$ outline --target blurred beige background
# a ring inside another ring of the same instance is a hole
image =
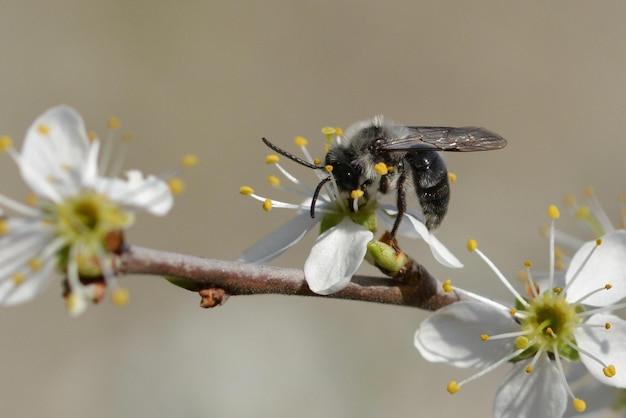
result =
[[[490,271],[464,249],[466,240],[472,236],[510,277],[529,258],[540,271],[547,267],[547,243],[536,231],[546,222],[545,207],[591,184],[615,220],[618,212],[615,197],[626,189],[621,175],[626,153],[626,25],[626,3],[610,1],[524,1],[288,2],[0,1],[0,132],[12,135],[19,146],[27,126],[45,109],[61,102],[77,107],[91,129],[104,132],[107,118],[115,114],[136,137],[126,165],[157,174],[176,164],[182,153],[198,153],[202,165],[184,174],[188,187],[167,219],[140,218],[128,237],[135,244],[229,260],[292,216],[288,211],[261,212],[259,204],[238,195],[238,187],[247,183],[265,194],[272,193],[264,178],[273,172],[262,162],[267,152],[259,140],[262,135],[293,151],[292,140],[297,134],[322,141],[321,126],[342,126],[381,113],[405,124],[486,126],[510,140],[505,151],[448,156],[449,169],[458,175],[448,217],[437,235],[467,266],[458,272],[439,267],[422,244],[404,242],[422,262],[441,277],[498,298],[508,296]],[[199,298],[152,276],[123,278],[133,300],[125,309],[114,308],[108,300],[76,320],[66,317],[57,279],[37,301],[0,312],[1,344],[0,415],[4,417],[172,417],[341,417],[490,416],[492,398],[504,369],[450,397],[445,390],[448,380],[466,377],[470,372],[424,362],[412,346],[413,333],[426,314],[413,309],[359,303],[268,296],[233,298],[221,308],[205,311],[198,307]],[[27,193],[10,158],[0,155],[0,192],[21,200]],[[314,234],[273,263],[293,267],[302,266]],[[574,223],[564,219],[561,226],[577,233]]]

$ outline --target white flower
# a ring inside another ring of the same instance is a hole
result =
[[[0,149],[9,153],[18,164],[22,177],[33,192],[27,206],[0,194],[0,206],[14,213],[0,219],[0,305],[13,305],[30,300],[46,286],[58,271],[67,276],[66,300],[71,314],[79,314],[86,308],[86,299],[98,300],[102,295],[104,285],[113,281],[112,259],[111,253],[121,250],[123,243],[123,231],[132,224],[134,211],[145,211],[158,216],[165,215],[172,207],[173,197],[167,183],[160,178],[153,176],[144,177],[139,171],[129,171],[125,179],[103,177],[98,164],[100,140],[89,137],[81,117],[74,109],[66,106],[58,106],[48,110],[35,121],[26,134],[21,154],[14,150],[8,137],[0,138]],[[114,300],[123,301],[125,293],[114,281]],[[110,128],[115,129],[118,123],[112,119]]]
[[[579,411],[585,410],[585,402],[574,395],[566,379],[561,360],[574,361],[580,360],[593,377],[604,384],[622,388],[626,387],[626,321],[611,313],[626,305],[615,303],[626,297],[626,231],[618,230],[604,236],[602,240],[585,244],[574,256],[567,271],[563,288],[549,287],[545,293],[539,293],[528,269],[530,299],[523,298],[485,255],[476,248],[475,241],[470,241],[467,247],[483,258],[516,298],[515,306],[507,307],[498,303],[458,302],[441,309],[422,323],[415,336],[415,345],[425,359],[430,361],[447,363],[459,367],[480,368],[480,372],[461,382],[451,382],[447,389],[454,394],[463,385],[508,362],[513,362],[514,366],[505,378],[497,392],[494,407],[494,417],[561,417],[566,409],[568,396],[573,399],[573,407]],[[554,276],[554,232],[550,244],[550,284]],[[558,214],[556,207],[551,207],[552,231]]]
[[[268,263],[301,240],[304,235],[320,221],[320,233],[304,265],[305,278],[312,291],[324,295],[336,292],[348,285],[352,276],[360,265],[367,251],[367,244],[373,240],[377,227],[377,217],[387,224],[392,226],[397,209],[393,206],[380,203],[375,195],[366,198],[361,191],[354,191],[351,196],[352,204],[348,203],[348,199],[339,192],[332,176],[322,191],[317,196],[314,190],[291,174],[278,163],[278,156],[270,154],[265,161],[274,164],[281,173],[299,189],[292,189],[281,186],[278,178],[271,176],[267,179],[273,186],[306,197],[301,204],[293,204],[267,199],[254,193],[252,188],[245,186],[240,189],[240,193],[263,202],[263,207],[267,212],[272,208],[282,208],[295,209],[297,213],[296,217],[245,251],[237,260],[248,263]],[[398,234],[416,238],[421,238],[428,244],[436,260],[449,267],[458,268],[463,267],[458,259],[425,227],[423,215],[409,209],[404,216]],[[297,136],[296,142],[301,148],[308,162],[315,163],[306,149],[306,139]],[[312,200],[315,195],[317,200],[313,206]],[[336,140],[341,140],[339,132]],[[323,177],[329,177],[326,172]]]

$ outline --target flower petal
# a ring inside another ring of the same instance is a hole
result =
[[[417,214],[409,210],[404,215],[399,228],[398,234],[406,236],[410,238],[422,238],[428,244],[435,259],[442,265],[452,268],[462,268],[463,264],[431,233]],[[380,219],[385,223],[393,225],[394,218],[389,215],[397,214],[397,209],[385,205],[381,205],[385,210],[378,211]]]
[[[574,302],[608,283],[612,284],[612,289],[596,293],[583,301],[584,304],[595,306],[608,306],[626,297],[626,230],[618,230],[604,236],[600,245],[582,268],[578,276],[567,290],[567,301]],[[572,259],[566,274],[566,283],[570,282],[596,244],[594,240],[583,245],[577,252]]]
[[[272,233],[243,252],[243,254],[236,260],[246,263],[266,263],[281,255],[286,250],[300,241],[305,234],[316,224],[318,220],[311,217],[308,212],[298,215],[283,225]]]
[[[171,191],[166,182],[159,178],[151,175],[145,178],[140,171],[132,170],[126,173],[127,180],[119,179],[98,178],[97,182],[96,189],[117,203],[135,209],[144,210],[154,215],[161,216],[166,214],[171,208],[173,204],[173,197]]]
[[[457,302],[438,310],[423,322],[415,334],[414,343],[419,352],[427,361],[436,362],[445,362],[456,367],[467,368],[483,368],[492,364],[509,354],[514,350],[512,339],[503,339],[484,341],[480,340],[482,334],[493,335],[516,331],[519,327],[507,312],[505,306],[500,309],[479,302],[467,301]]]
[[[31,188],[38,195],[51,200],[58,201],[60,197],[76,193],[80,186],[88,159],[90,145],[82,118],[72,107],[61,105],[48,110],[33,123],[27,132],[20,157],[18,161],[23,179]]]
[[[334,227],[326,231],[318,237],[304,266],[305,277],[310,288],[313,292],[324,295],[332,294],[342,289],[349,284],[352,276],[362,262],[367,250],[367,243],[373,239],[373,233],[362,226],[355,223],[346,217]]]
[[[548,359],[544,354],[533,369],[532,373],[528,374],[525,370],[530,361],[524,361],[517,363],[505,377],[497,391],[494,406],[493,416],[497,418],[526,418],[549,417],[562,417],[567,405],[568,395],[560,379],[559,373],[555,366]]]
[[[580,327],[576,329],[575,334],[576,342],[580,348],[587,351],[598,358],[606,364],[613,364],[616,369],[616,375],[607,379],[602,370],[602,366],[582,352],[580,356],[582,361],[593,376],[604,384],[622,388],[626,388],[626,348],[626,320],[622,319],[615,315],[607,314],[594,314],[586,322],[586,324],[595,325],[600,325],[596,327]],[[607,330],[603,327],[607,323],[611,323],[611,328]]]

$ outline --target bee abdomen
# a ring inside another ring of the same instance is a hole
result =
[[[407,162],[411,165],[414,185],[423,212],[426,217],[426,225],[428,229],[433,229],[439,226],[446,214],[450,197],[450,190],[448,178],[448,173],[443,159],[435,152],[422,152],[420,153],[408,153],[406,157]]]

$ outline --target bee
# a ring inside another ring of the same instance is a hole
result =
[[[397,214],[390,236],[394,238],[407,208],[406,199],[406,189],[414,188],[429,230],[439,226],[447,212],[450,195],[448,172],[443,158],[439,155],[440,151],[452,151],[459,152],[496,150],[506,146],[507,141],[497,133],[478,127],[459,127],[403,126],[381,116],[377,116],[372,119],[358,122],[348,128],[340,142],[331,145],[325,157],[325,164],[312,164],[276,146],[264,137],[263,142],[274,151],[304,166],[318,170],[327,170],[327,166],[333,166],[329,175],[323,178],[316,188],[311,205],[311,216],[315,218],[315,203],[324,184],[334,179],[339,191],[349,202],[352,209],[351,191],[362,190],[366,199],[373,191],[386,194],[396,190],[397,206]],[[387,173],[380,175],[375,166],[381,163],[385,164]]]

